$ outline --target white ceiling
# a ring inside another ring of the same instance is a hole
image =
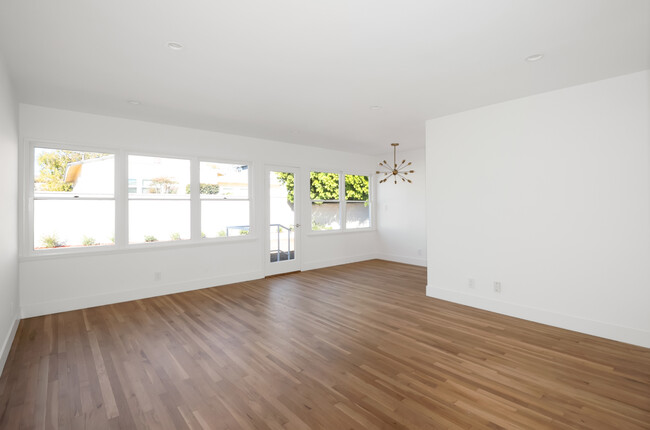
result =
[[[389,142],[401,142],[403,150],[424,146],[424,120],[505,100],[650,68],[650,0],[637,0],[249,0],[0,0],[0,50],[8,63],[20,102],[193,127],[371,154],[390,152]],[[542,51],[544,60],[529,64],[523,58]],[[182,43],[186,48],[175,52],[166,46],[171,41]],[[126,103],[130,98],[143,102],[139,107]]]

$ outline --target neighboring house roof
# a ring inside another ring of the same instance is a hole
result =
[[[66,169],[64,177],[64,181],[67,183],[75,183],[81,174],[82,168],[85,164],[98,162],[102,162],[109,159],[113,159],[115,155],[109,155],[97,158],[82,160],[76,162],[68,163]]]

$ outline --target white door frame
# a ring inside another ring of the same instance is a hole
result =
[[[264,235],[264,270],[265,276],[269,276],[302,270],[301,223],[301,204],[302,191],[300,185],[302,180],[300,168],[292,166],[270,165],[265,165],[265,187],[264,191],[265,199],[265,223],[261,233]],[[270,223],[270,171],[283,172],[289,172],[294,173],[294,254],[295,258],[293,260],[270,262],[270,236],[271,232]]]

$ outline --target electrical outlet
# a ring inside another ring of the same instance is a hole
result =
[[[494,284],[494,292],[497,293],[501,293],[501,282],[497,281],[495,281]]]
[[[475,287],[475,279],[473,278],[469,278],[468,281],[468,286],[470,289],[474,289]]]
[[[162,277],[161,272],[154,272],[154,281],[160,281]]]

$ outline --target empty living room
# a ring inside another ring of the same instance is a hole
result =
[[[328,1],[0,0],[0,429],[578,429],[650,430],[650,0],[334,0]]]

